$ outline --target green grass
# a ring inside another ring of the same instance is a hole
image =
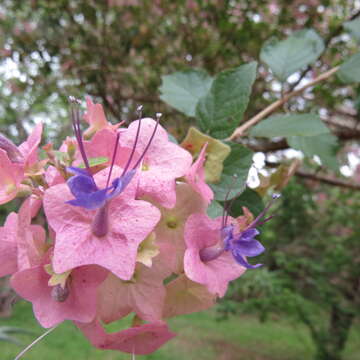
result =
[[[306,329],[300,325],[295,325],[286,319],[278,318],[261,323],[254,317],[250,316],[233,317],[225,321],[215,321],[216,313],[212,311],[182,316],[171,320],[170,325],[173,331],[178,333],[177,337],[153,354],[146,356],[138,356],[136,360],[252,360],[304,360],[313,358],[314,347]],[[71,322],[65,322],[28,352],[23,359],[30,360],[99,360],[114,360],[131,359],[130,355],[112,351],[103,351],[93,348]],[[33,318],[30,305],[24,302],[20,302],[15,305],[13,316],[8,319],[0,319],[0,325],[16,326],[32,330],[40,334],[44,331]],[[360,327],[359,324],[353,327],[345,353],[344,360],[355,360],[360,358]],[[0,360],[12,360],[22,348],[10,343],[0,342]],[[25,345],[33,340],[28,336],[20,336]]]

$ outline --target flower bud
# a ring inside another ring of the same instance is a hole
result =
[[[55,301],[60,302],[65,302],[69,295],[69,290],[67,286],[64,287],[64,288],[59,284],[58,284],[54,286],[51,291],[51,296]]]
[[[10,140],[0,133],[0,148],[6,151],[7,154],[9,158],[12,162],[19,163],[23,163],[24,159],[21,153],[15,144]]]

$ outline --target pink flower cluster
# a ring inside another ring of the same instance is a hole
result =
[[[143,118],[132,122],[127,128],[111,124],[106,120],[102,106],[87,99],[87,111],[84,117],[89,126],[83,137],[80,128],[80,112],[74,100],[71,109],[76,140],[67,138],[57,152],[50,143],[42,148],[48,158],[39,160],[38,151],[43,126],[38,125],[28,139],[18,147],[4,137],[0,137],[0,203],[5,203],[19,196],[27,196],[18,213],[11,213],[0,231],[0,276],[11,275],[11,286],[23,298],[32,302],[35,316],[43,327],[50,328],[66,320],[72,320],[94,346],[103,349],[113,349],[136,354],[149,354],[176,335],[167,328],[166,319],[179,315],[204,310],[214,305],[216,298],[224,296],[229,282],[241,276],[249,266],[245,256],[255,256],[263,251],[262,245],[252,238],[257,234],[252,216],[245,208],[245,216],[234,219],[227,215],[213,220],[206,215],[207,208],[214,195],[204,179],[205,145],[195,162],[189,152],[169,140],[168,132],[159,124],[159,119]],[[132,326],[124,330],[108,333],[105,326],[130,314],[134,314]],[[244,252],[240,254],[235,244],[243,246]]]

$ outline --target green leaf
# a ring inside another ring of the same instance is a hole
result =
[[[329,133],[328,129],[321,120],[318,115],[309,113],[311,114],[284,114],[271,116],[252,128],[250,132],[251,136],[272,138],[275,137],[302,136],[312,136]]]
[[[221,216],[222,216],[223,212],[223,208],[221,204],[218,202],[214,200],[210,203],[210,204],[207,209],[207,215],[211,218],[215,218]]]
[[[162,84],[160,88],[161,95],[160,97],[163,101],[189,116],[195,116],[195,109],[198,101],[202,96],[206,95],[210,88],[213,81],[213,78],[208,75],[205,71],[196,69],[191,69],[181,72],[177,72],[162,77]]]
[[[89,166],[92,167],[103,164],[109,161],[107,157],[95,157],[97,158],[92,158],[88,159],[89,162]],[[81,168],[85,168],[85,164],[83,163],[82,163],[77,167]]]
[[[257,64],[255,61],[229,70],[224,71],[218,74],[212,84],[210,91],[203,97],[199,101],[196,107],[196,117],[197,123],[202,131],[216,138],[224,138],[230,135],[242,119],[248,104],[252,86],[255,80]]]
[[[242,207],[244,206],[248,208],[253,215],[256,216],[264,209],[264,205],[262,199],[258,193],[250,188],[246,188],[246,189],[233,203],[229,211],[230,215],[234,217],[239,217],[237,216],[243,215]]]
[[[305,29],[296,32],[285,40],[279,41],[278,39],[274,38],[269,39],[263,46],[261,50],[260,57],[261,61],[268,65],[274,74],[279,80],[284,81],[292,74],[314,62],[324,50],[324,43],[321,37],[312,29]]]
[[[338,146],[337,139],[334,135],[330,134],[323,134],[315,136],[306,137],[296,136],[288,137],[287,141],[290,146],[295,149],[303,152],[305,156],[311,157],[315,155],[319,156],[321,160],[322,164],[334,170],[338,170],[339,166],[336,157],[336,153]]]
[[[239,195],[245,188],[249,170],[252,164],[252,160],[253,152],[239,144],[233,143],[228,143],[231,147],[231,154],[225,159],[223,172],[219,183],[210,185],[214,192],[214,196],[215,200],[224,201],[228,192],[231,189],[227,199],[231,199]],[[233,175],[237,176],[235,179]]]
[[[220,140],[215,139],[209,136],[202,133],[197,129],[193,127],[190,127],[187,134],[185,138],[181,144],[181,146],[190,152],[194,156],[192,157],[197,157],[205,143],[209,143],[206,150],[205,175],[206,182],[211,183],[215,183],[219,182],[223,169],[223,163],[226,158],[231,152],[231,148]]]
[[[357,19],[350,21],[345,22],[343,25],[344,29],[348,31],[359,43],[360,41],[360,18],[357,18]]]
[[[338,164],[336,158],[337,140],[330,132],[321,120],[319,116],[315,114],[288,114],[284,115],[276,115],[269,118],[260,123],[251,130],[249,135],[254,136],[271,138],[276,137],[286,137],[289,145],[294,149],[302,151],[304,155],[311,157],[317,154],[324,165],[336,170],[338,169]]]
[[[359,52],[352,56],[341,65],[339,70],[337,74],[340,80],[345,83],[349,83],[360,82],[360,52]]]

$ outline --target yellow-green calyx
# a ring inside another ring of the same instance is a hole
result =
[[[173,216],[169,216],[171,217],[166,218],[165,222],[168,228],[172,229],[176,229],[177,228],[179,224],[177,218]]]
[[[142,164],[141,170],[144,171],[148,171],[149,169],[149,165],[145,164]]]
[[[205,143],[209,143],[206,150],[205,175],[206,182],[214,183],[219,182],[222,173],[223,167],[223,163],[227,156],[230,154],[231,150],[230,146],[227,145],[220,141],[202,133],[194,127],[190,127],[190,128],[185,138],[181,144],[181,146],[187,150],[192,154],[196,159]]]
[[[137,258],[136,261],[141,263],[145,265],[146,266],[151,267],[152,265],[152,258],[158,255],[159,254],[159,250],[155,242],[156,238],[155,233],[151,233],[139,246],[137,254]]]
[[[44,266],[44,270],[51,276],[48,282],[49,287],[50,286],[54,286],[59,285],[64,289],[66,285],[66,281],[67,281],[71,273],[71,270],[65,272],[60,274],[58,274],[54,272],[51,264],[48,264]]]

